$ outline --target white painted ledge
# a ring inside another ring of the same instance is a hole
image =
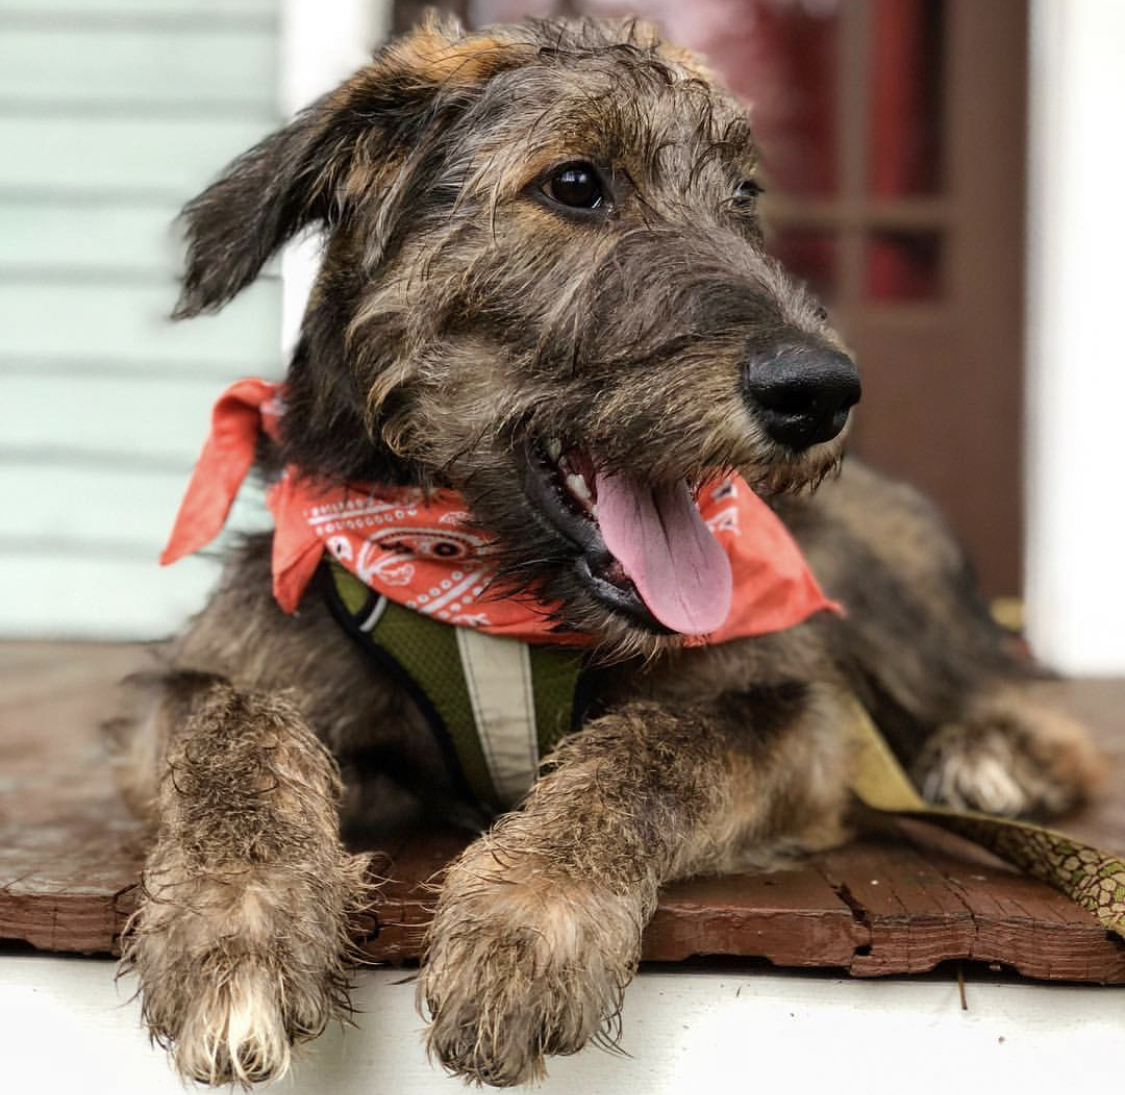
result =
[[[1113,1091],[1121,1085],[1117,1051],[1125,1034],[1125,996],[1119,989],[974,981],[971,969],[967,989],[968,1011],[961,1011],[956,983],[944,977],[858,981],[815,974],[669,969],[644,970],[627,992],[622,1047],[628,1055],[615,1056],[594,1049],[550,1062],[550,1079],[536,1090],[545,1095],[707,1095],[829,1092],[833,1095],[918,1095],[986,1092],[1032,1094],[1074,1090]],[[115,985],[110,960],[23,955],[0,957],[0,1037],[4,1091],[50,1095],[182,1095],[184,1089],[142,1031],[130,981]],[[357,1028],[334,1028],[306,1049],[290,1076],[266,1090],[298,1095],[451,1095],[467,1089],[427,1063],[421,1045],[419,1020],[413,1009],[413,988],[397,970],[372,970],[359,975]]]
[[[1125,144],[1119,138],[1125,103],[1125,4],[1118,0],[1033,0],[1030,99],[1030,182],[1029,203],[1026,593],[1028,635],[1038,656],[1070,674],[1109,675],[1125,673],[1125,588],[1119,579],[1125,534],[1120,452],[1125,414],[1125,354],[1120,333],[1122,302],[1121,262],[1125,249],[1125,208],[1120,199],[1120,181],[1125,173]]]

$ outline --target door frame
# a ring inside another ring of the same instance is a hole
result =
[[[1125,73],[1120,62],[1125,43],[1125,6],[1118,0],[1032,0],[1030,114],[1025,483],[1026,500],[1025,589],[1027,633],[1037,655],[1068,674],[1120,674],[1125,672],[1125,598],[1119,577],[1125,553],[1125,509],[1119,469],[1125,407],[1125,361],[1118,324],[1123,306],[1121,264],[1125,251],[1125,209],[1118,190],[1125,173],[1125,144],[1116,138],[1125,106]]]
[[[280,0],[280,55],[278,96],[283,116],[289,118],[370,60],[371,52],[390,35],[393,15],[394,0]],[[306,303],[319,267],[321,238],[315,231],[289,244],[282,253],[281,266],[283,290],[281,340],[285,362],[294,349]]]

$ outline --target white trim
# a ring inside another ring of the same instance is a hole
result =
[[[378,623],[387,608],[388,602],[388,598],[384,595],[379,595],[374,606],[365,620],[359,624],[359,629],[365,633],[370,633]]]
[[[1120,0],[1033,0],[1030,99],[1029,290],[1026,479],[1027,510],[1026,577],[1027,627],[1033,647],[1044,660],[1071,674],[1125,673],[1125,585],[1122,581],[1125,516],[1120,455],[1125,417],[1125,362],[1121,331],[1125,211],[1119,190],[1125,174],[1125,143],[1119,138],[1125,103],[1125,5]]]
[[[309,104],[367,62],[373,49],[388,36],[391,24],[392,0],[281,0],[280,106],[287,117]],[[295,346],[307,299],[319,266],[321,237],[315,233],[291,244],[283,253],[281,264],[283,284],[282,321],[282,345],[286,360]]]
[[[1121,1083],[1118,1060],[1108,1049],[1121,1041],[1120,989],[1058,983],[1040,984],[981,974],[967,964],[967,1010],[963,1010],[956,981],[945,969],[914,977],[843,979],[826,971],[780,971],[717,959],[704,967],[644,966],[625,992],[619,1053],[594,1047],[548,1060],[547,1078],[514,1090],[543,1095],[694,1095],[699,1092],[795,1091],[799,1095],[944,1095],[954,1086],[966,1091],[1053,1095],[1074,1088],[1111,1092]],[[14,1092],[77,1093],[84,1095],[185,1095],[186,1087],[144,1030],[133,976],[116,980],[112,959],[19,953],[0,956],[0,1012],[3,1016],[5,1089]],[[355,1011],[349,1023],[330,1023],[324,1034],[305,1046],[285,1081],[260,1090],[279,1095],[353,1095],[388,1091],[400,1095],[466,1095],[466,1084],[426,1057],[413,986],[400,968],[360,968],[353,973]]]
[[[530,658],[527,644],[514,639],[490,635],[467,627],[454,627],[477,730],[494,788],[505,805],[514,805],[530,788],[537,774],[538,746]]]

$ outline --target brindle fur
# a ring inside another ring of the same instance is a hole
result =
[[[546,1056],[614,1035],[623,992],[638,962],[640,934],[663,882],[694,873],[761,866],[844,840],[849,757],[840,733],[842,692],[857,692],[931,795],[1009,813],[1065,809],[1086,791],[1094,763],[1083,732],[1037,700],[1048,686],[1020,665],[976,595],[963,558],[927,502],[856,464],[810,493],[840,463],[841,437],[794,456],[768,440],[738,391],[744,361],[786,343],[838,347],[821,308],[764,253],[756,212],[732,204],[733,187],[756,168],[746,115],[697,63],[635,24],[538,22],[471,35],[433,21],[378,53],[369,66],[238,160],[185,210],[189,248],[180,317],[222,307],[287,239],[310,225],[325,230],[325,257],[290,371],[282,451],[262,454],[266,475],[284,460],[317,478],[457,487],[502,548],[506,579],[561,602],[560,623],[595,635],[605,666],[592,720],[554,754],[522,808],[501,818],[447,870],[418,983],[432,1054],[467,1079],[504,1086],[541,1076]],[[186,1075],[212,1082],[260,1080],[285,1071],[292,1047],[347,1007],[341,959],[350,914],[368,898],[361,860],[342,849],[339,763],[359,787],[348,800],[366,819],[401,802],[403,786],[429,809],[472,820],[421,717],[406,695],[345,640],[314,590],[290,618],[271,599],[268,541],[253,539],[231,555],[219,590],[151,672],[134,680],[132,710],[112,725],[123,786],[156,831],[124,959],[139,974],[147,1022]],[[659,483],[735,468],[776,503],[826,589],[849,608],[782,633],[715,647],[683,648],[678,637],[654,635],[600,604],[572,574],[573,551],[520,490],[519,442],[554,435],[578,439],[610,467]],[[621,198],[612,216],[590,219],[547,207],[537,187],[552,164],[591,159],[610,170]]]

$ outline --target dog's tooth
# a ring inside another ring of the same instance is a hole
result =
[[[546,450],[548,455],[551,460],[557,463],[561,457],[562,451],[562,446],[559,440],[552,438],[547,441],[546,446]]]
[[[592,501],[591,495],[585,479],[581,475],[573,474],[567,474],[565,481],[567,488],[578,498],[583,501],[588,502]]]

